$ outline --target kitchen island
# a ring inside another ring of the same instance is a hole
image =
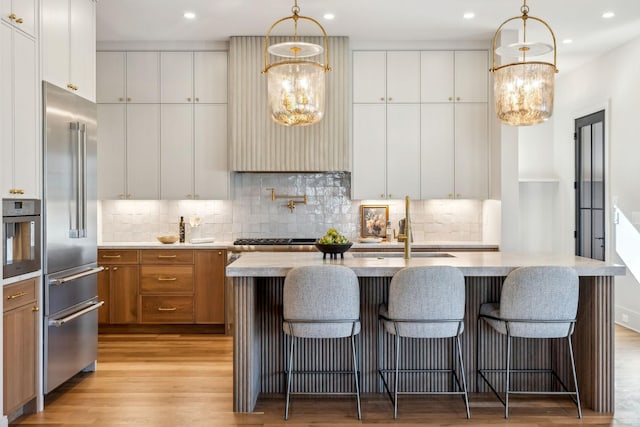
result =
[[[580,277],[580,297],[574,338],[578,381],[583,407],[599,412],[612,412],[614,407],[614,335],[613,294],[614,276],[625,274],[625,267],[580,257],[552,254],[516,254],[500,252],[469,252],[417,254],[408,261],[393,254],[369,253],[346,253],[344,259],[323,260],[321,253],[245,253],[227,268],[226,275],[234,280],[234,412],[253,412],[259,394],[276,394],[284,392],[284,351],[286,344],[282,331],[282,289],[286,273],[294,267],[327,263],[345,265],[355,272],[360,280],[362,333],[360,339],[361,388],[364,393],[379,392],[380,388],[377,372],[377,312],[379,304],[386,301],[389,283],[395,272],[406,266],[445,265],[459,267],[465,276],[466,302],[464,332],[462,336],[465,370],[470,392],[486,392],[484,385],[476,386],[476,337],[482,333],[484,346],[480,351],[486,365],[500,366],[504,358],[503,342],[484,325],[477,330],[476,321],[480,304],[499,300],[503,278],[514,268],[525,266],[568,266],[574,268]],[[516,351],[523,356],[518,361],[519,367],[553,367],[566,384],[571,384],[569,364],[565,346],[555,340],[517,340]],[[335,340],[319,343],[308,340],[300,344],[299,356],[306,369],[312,370],[321,367],[337,370],[349,365],[349,352],[346,341]],[[406,340],[409,367],[416,368],[424,361],[448,363],[451,357],[450,346],[443,340]],[[316,375],[298,379],[308,389],[319,391],[350,391],[351,379]],[[406,378],[408,387],[433,389],[442,385],[442,380],[421,377],[411,382]],[[544,378],[523,377],[513,377],[514,388],[529,385],[537,387],[549,386]],[[387,336],[382,335],[380,364],[387,366],[392,349]]]

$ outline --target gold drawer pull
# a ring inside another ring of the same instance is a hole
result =
[[[37,312],[39,311],[39,307],[38,306],[34,306],[32,309],[32,312]]]
[[[177,257],[177,255],[160,255],[156,256],[160,259],[164,259],[162,258],[168,259],[166,258],[170,259],[173,259]]]
[[[178,279],[175,277],[158,277],[157,280],[160,281],[175,281]]]
[[[157,311],[161,311],[172,312],[177,310],[177,308],[175,307],[158,307]]]
[[[16,21],[16,23],[22,24],[24,22],[23,19],[24,18],[17,18]]]
[[[28,293],[24,292],[18,292],[18,293],[11,295],[7,296],[7,300],[12,300],[18,298],[19,298],[26,295]]]
[[[121,258],[121,255],[117,254],[119,255],[102,255],[102,258]]]

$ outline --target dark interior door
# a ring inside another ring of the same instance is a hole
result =
[[[576,255],[601,260],[605,258],[605,126],[604,110],[579,118],[575,120],[575,132],[574,137],[576,144],[576,180],[575,184],[576,198]]]

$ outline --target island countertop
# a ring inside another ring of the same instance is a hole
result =
[[[392,277],[399,269],[409,266],[447,265],[460,268],[465,276],[505,276],[513,269],[524,266],[566,266],[574,268],[580,276],[615,276],[626,274],[625,266],[575,256],[550,253],[543,254],[531,253],[485,252],[456,252],[427,254],[413,254],[411,259],[405,260],[400,253],[393,256],[381,253],[344,253],[344,259],[324,259],[320,252],[246,252],[226,268],[227,277],[284,277],[291,268],[302,266],[328,264],[339,264],[351,268],[360,277]]]

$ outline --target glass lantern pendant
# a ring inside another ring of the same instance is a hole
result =
[[[324,114],[325,98],[325,73],[332,70],[329,64],[328,37],[326,32],[320,23],[312,18],[299,15],[300,9],[296,1],[292,9],[293,15],[279,20],[274,23],[266,34],[264,45],[264,68],[261,73],[268,75],[268,100],[272,118],[276,123],[288,126],[303,126],[312,124],[321,120]],[[316,44],[303,42],[298,40],[298,20],[306,20],[318,26],[322,32],[324,40],[324,47]],[[294,32],[292,41],[276,44],[269,46],[269,38],[271,33],[276,26],[288,20],[293,21]],[[308,60],[308,58],[324,53],[325,57],[325,64]],[[282,58],[279,62],[269,63],[269,54]]]
[[[495,107],[498,118],[503,123],[517,126],[532,125],[540,123],[548,119],[553,113],[555,75],[558,71],[556,64],[556,40],[553,31],[546,22],[538,18],[528,15],[529,9],[525,1],[521,8],[522,16],[510,18],[500,25],[493,37],[493,65],[490,70],[494,75],[494,87]],[[496,48],[496,40],[502,28],[509,22],[520,18],[523,23],[523,42],[508,45]],[[527,41],[527,23],[529,19],[542,23],[551,34],[553,46],[537,42],[531,43]],[[520,61],[496,67],[496,55],[518,57]],[[540,55],[553,51],[553,63],[538,61],[528,61],[527,57]]]

